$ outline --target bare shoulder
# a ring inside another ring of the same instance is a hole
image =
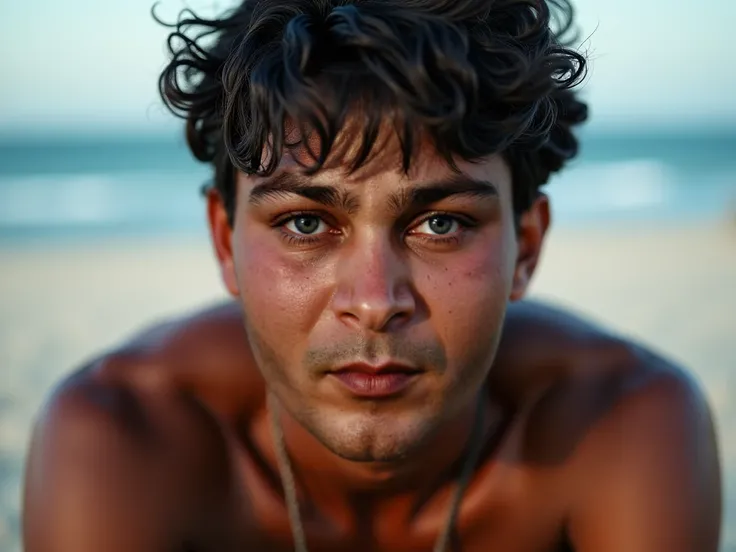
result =
[[[550,467],[565,494],[567,529],[576,550],[685,551],[716,550],[720,526],[721,488],[718,452],[711,410],[701,387],[686,368],[643,345],[609,333],[568,312],[543,305],[528,304],[515,312],[509,336],[517,345],[534,343],[538,348],[528,353],[525,368],[528,396],[523,456],[528,465]]]
[[[722,504],[721,470],[714,422],[708,403],[699,385],[684,369],[633,343],[629,357],[622,365],[613,367],[611,375],[596,382],[593,387],[596,396],[601,398],[599,409],[588,410],[587,430],[583,431],[567,477],[571,490],[568,531],[576,550],[604,552],[621,550],[640,551],[694,552],[717,551],[719,542]]]
[[[688,475],[702,478],[700,489],[717,486],[719,467],[715,432],[711,409],[702,387],[687,368],[638,343],[613,337],[598,366],[582,366],[571,375],[570,390],[581,397],[582,419],[587,425],[579,444],[578,456],[593,477],[619,475],[634,474],[638,469],[655,470],[661,475],[670,469],[688,471]],[[610,354],[611,347],[619,351],[615,354]],[[595,354],[591,354],[591,361],[595,362]]]
[[[265,396],[265,387],[248,343],[240,307],[235,302],[224,302],[175,318],[159,322],[146,327],[116,351],[115,357],[127,359],[120,370],[106,370],[110,376],[146,385],[156,382],[164,384],[161,388],[175,388],[196,398],[218,415],[227,417],[235,415],[242,416],[263,407]]]
[[[511,310],[501,347],[500,360],[504,372],[516,372],[503,378],[514,382],[530,413],[529,429],[552,435],[561,430],[577,449],[585,442],[593,440],[598,433],[611,437],[610,430],[617,424],[632,423],[631,431],[646,430],[646,421],[674,424],[686,418],[710,431],[710,410],[702,389],[687,369],[642,344],[607,331],[599,326],[569,311],[541,303],[525,302]]]
[[[192,332],[202,337],[202,329],[215,329],[208,322],[189,317],[155,325],[113,351],[93,361],[58,384],[48,398],[36,422],[27,463],[23,510],[26,550],[32,551],[143,550],[171,549],[196,536],[197,529],[225,507],[231,488],[231,464],[221,421],[197,394],[196,384],[183,377],[197,362],[197,355],[185,348],[198,345],[185,338]]]

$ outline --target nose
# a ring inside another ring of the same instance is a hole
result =
[[[411,272],[407,259],[402,256],[388,236],[381,236],[379,231],[361,239],[355,239],[352,244],[344,246],[338,266],[337,288],[332,301],[332,307],[340,320],[357,329],[379,332],[394,331],[412,319],[418,306],[411,282]]]

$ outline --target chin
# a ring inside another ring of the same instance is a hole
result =
[[[343,412],[330,415],[318,420],[311,420],[311,427],[307,426],[310,432],[332,453],[344,459],[354,462],[370,462],[391,463],[403,460],[420,447],[435,426],[433,417],[423,416],[416,412],[412,412],[411,419],[407,416],[367,414],[348,414]]]
[[[382,442],[361,443],[329,442],[323,442],[323,445],[335,455],[345,460],[358,463],[396,463],[406,458],[410,453],[412,448],[411,444],[398,442]]]

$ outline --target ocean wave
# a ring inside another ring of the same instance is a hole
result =
[[[558,209],[585,212],[605,212],[638,209],[665,204],[672,199],[676,177],[668,166],[657,160],[632,160],[626,161],[582,164],[571,168],[564,172],[551,183],[549,192]]]
[[[651,217],[660,219],[720,216],[724,206],[736,200],[736,165],[727,169],[714,170],[696,163],[687,169],[679,169],[658,159],[638,159],[606,162],[584,163],[574,166],[553,179],[548,190],[555,213],[563,220],[633,218]]]
[[[201,183],[191,175],[174,172],[132,172],[123,174],[90,174],[34,175],[7,177],[0,177],[0,226],[7,228],[85,226],[94,227],[135,223],[161,226],[174,222],[179,223],[194,218],[201,218],[203,211],[197,188]]]
[[[119,220],[122,215],[115,205],[115,183],[110,177],[103,175],[75,175],[62,177],[44,176],[32,176],[0,180],[0,224],[26,226],[70,224],[91,224]]]

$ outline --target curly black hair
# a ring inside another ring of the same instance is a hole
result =
[[[585,57],[570,47],[568,36],[573,27],[573,10],[568,0],[278,0],[246,0],[219,18],[205,19],[186,9],[172,25],[156,20],[171,29],[167,45],[172,58],[160,76],[159,89],[166,106],[185,120],[188,145],[197,160],[214,164],[214,183],[233,222],[236,168],[248,174],[271,175],[286,149],[297,147],[286,135],[290,121],[317,134],[320,143],[307,172],[321,169],[349,115],[359,108],[363,118],[362,138],[350,167],[355,170],[369,159],[380,128],[389,119],[400,141],[403,169],[408,171],[420,131],[454,169],[453,156],[472,161],[497,153],[503,155],[512,171],[514,213],[526,211],[549,176],[577,154],[578,144],[572,128],[587,119],[587,107],[572,91],[585,77]]]

